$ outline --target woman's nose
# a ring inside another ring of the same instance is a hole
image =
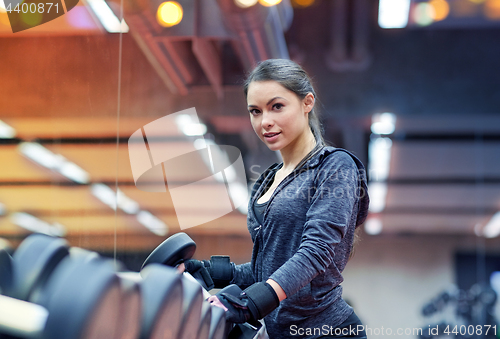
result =
[[[272,118],[269,113],[263,112],[261,124],[262,124],[262,127],[267,128],[273,125],[274,124],[274,120],[273,122]]]

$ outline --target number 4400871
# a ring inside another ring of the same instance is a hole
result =
[[[490,330],[492,331],[495,336],[496,334],[497,327],[495,324],[494,326],[488,325],[471,325],[465,326],[467,325],[462,325],[460,326],[456,325],[452,328],[449,324],[443,332],[448,335],[452,334],[459,335],[457,334],[463,335],[467,335],[465,334],[472,335],[487,335]]]
[[[8,4],[6,11],[9,13],[15,12],[20,13],[50,13],[51,10],[57,12],[55,13],[59,13],[58,8],[59,3],[24,3],[20,4],[19,3],[12,9],[12,4]]]

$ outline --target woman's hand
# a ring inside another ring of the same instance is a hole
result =
[[[214,306],[222,307],[226,312],[226,320],[235,323],[243,323],[245,322],[254,323],[263,318],[279,306],[279,299],[272,286],[265,282],[259,282],[252,285],[243,291],[235,285],[231,285],[212,296],[207,300]]]
[[[185,266],[184,263],[182,263],[178,265],[177,268],[178,272],[182,274],[185,270]]]

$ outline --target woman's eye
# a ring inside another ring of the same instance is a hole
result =
[[[274,108],[278,110],[281,110],[279,109],[283,108],[284,105],[280,103],[277,103],[273,105],[273,109]]]
[[[257,115],[259,112],[259,111],[255,109],[251,109],[250,111],[249,109],[249,113],[253,115]]]

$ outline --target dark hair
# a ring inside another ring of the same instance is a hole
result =
[[[267,81],[271,80],[277,82],[287,89],[295,93],[300,99],[304,99],[308,93],[312,93],[316,100],[316,93],[314,89],[310,78],[300,65],[288,59],[269,59],[259,63],[248,76],[244,84],[244,93],[246,98],[250,83],[256,81]],[[308,114],[309,125],[318,145],[322,146],[326,145],[323,136],[323,130],[318,115],[317,111],[314,107]]]

